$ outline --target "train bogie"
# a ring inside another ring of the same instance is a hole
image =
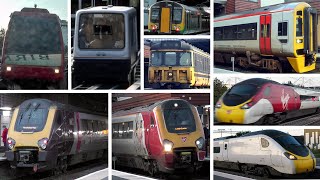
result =
[[[77,11],[76,18],[74,44],[74,51],[73,74],[76,81],[86,80],[117,81],[124,82],[133,81],[133,77],[138,61],[138,50],[139,52],[137,25],[137,14],[135,9],[131,7],[110,6],[94,7]]]

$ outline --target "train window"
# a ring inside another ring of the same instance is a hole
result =
[[[297,15],[300,16],[302,16],[302,11],[297,11]]]
[[[257,24],[255,23],[250,23],[252,24],[248,24],[238,25],[237,30],[237,39],[242,40],[252,40],[256,39]]]
[[[153,66],[158,66],[162,65],[162,53],[160,52],[152,52],[150,60],[150,65]]]
[[[124,124],[122,123],[120,124],[119,125],[119,132],[118,130],[119,134],[119,138],[123,138],[124,128]]]
[[[128,127],[128,123],[126,122],[127,123],[123,123],[123,134],[122,138],[126,139],[128,136],[128,129],[129,131]]]
[[[227,146],[229,145],[225,144],[224,149],[227,150]]]
[[[98,132],[99,130],[98,121],[94,120],[93,122],[92,120],[93,128],[93,132]]]
[[[82,128],[79,128],[83,131],[88,131],[88,127],[87,120],[83,119],[81,119]]]
[[[267,24],[267,35],[265,36],[270,37],[271,33],[270,24]]]
[[[151,116],[150,119],[150,124],[153,125],[155,124],[153,116]]]
[[[165,57],[165,65],[170,66],[175,65],[177,64],[176,59],[176,52],[166,52],[164,53]]]
[[[133,134],[133,122],[128,122],[128,126],[127,135],[128,138],[132,138]]]
[[[173,23],[176,24],[180,24],[182,20],[182,10],[181,6],[178,10],[177,7],[175,7],[173,11]]]
[[[93,7],[92,6],[92,1],[90,0],[82,0],[81,3],[81,8]]]
[[[100,14],[86,13],[80,15],[79,25],[81,26],[79,32],[79,48],[84,49],[123,49],[124,47],[125,36],[124,17],[122,14],[114,14],[108,13]]]
[[[219,27],[218,28],[214,28],[214,40],[222,40],[223,38],[223,28]]]
[[[91,133],[93,132],[93,127],[92,120],[88,120],[86,121],[88,125],[88,132]]]
[[[220,147],[214,147],[214,153],[220,153]]]
[[[267,141],[265,138],[261,138],[261,145],[263,148],[267,148],[269,145],[268,139]]]
[[[271,88],[270,87],[266,87],[266,89],[264,91],[264,95],[265,97],[269,97],[271,92]]]
[[[152,23],[156,23],[159,22],[160,13],[160,9],[158,8],[152,8],[151,11],[151,21]]]
[[[181,52],[183,53],[179,53],[180,58],[180,62],[178,63],[182,66],[189,66],[193,65],[191,63],[191,53],[189,52]]]
[[[303,34],[302,30],[303,22],[301,17],[299,17],[298,19],[297,17],[296,24],[296,36],[302,36]]]
[[[279,23],[278,24],[278,36],[287,36],[287,32],[288,24],[287,22],[281,22]]]
[[[235,26],[227,26],[229,27],[224,27],[223,38],[225,40],[232,40],[236,39],[236,35],[237,27]]]

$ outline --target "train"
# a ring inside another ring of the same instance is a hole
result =
[[[149,75],[148,79],[150,84],[152,88],[191,88],[189,87],[198,88],[210,87],[210,54],[209,54],[194,46],[182,40],[163,40],[159,42],[151,42],[149,65]]]
[[[105,82],[108,81],[133,84],[134,82],[134,76],[136,72],[136,68],[139,62],[139,43],[137,28],[137,14],[135,8],[131,7],[114,6],[109,5],[107,6],[100,6],[78,10],[76,14],[74,38],[74,59],[72,67],[73,84],[79,84],[85,81],[101,81]]]
[[[5,153],[7,160],[10,164],[13,173],[25,172],[32,173],[48,171],[58,174],[66,172],[68,166],[83,162],[100,158],[106,159],[108,154],[108,134],[107,118],[103,115],[94,113],[68,105],[59,103],[45,99],[30,99],[23,102],[14,110],[8,131],[7,146]]]
[[[260,130],[262,131],[251,132],[238,137],[234,136],[225,137],[214,139],[214,168],[226,168],[230,170],[239,170],[246,174],[253,174],[266,177],[265,178],[272,176],[282,176],[295,177],[291,175],[312,173],[315,169],[316,165],[316,158],[309,148],[306,147],[292,136],[283,132],[275,130]]]
[[[279,124],[294,118],[320,112],[320,91],[312,90],[306,88],[298,87],[288,84],[281,84],[271,80],[259,78],[252,78],[236,84],[222,95],[215,106],[215,118],[219,123],[234,124]]]
[[[63,79],[64,79],[64,70],[65,48],[62,33],[60,19],[56,14],[51,14],[47,9],[35,8],[24,8],[20,11],[16,11],[11,14],[10,19],[4,40],[2,52],[1,71],[1,77],[6,83],[9,89],[14,89],[23,86],[28,86],[32,84],[37,87],[46,86],[51,86],[60,89],[65,87]]]
[[[318,34],[317,25],[317,10],[304,2],[293,2],[295,3],[279,4],[260,8],[219,17],[215,18],[214,22],[215,24],[214,29],[215,63],[220,63],[229,64],[233,63],[245,69],[250,68],[255,68],[260,70],[278,73],[289,72],[305,73],[316,69],[316,55],[318,51],[318,43],[317,38]]]
[[[205,146],[205,141],[203,129],[197,109],[187,101],[179,99],[167,99],[169,100],[160,101],[151,105],[115,112],[112,117],[112,154],[116,161],[116,165],[141,169],[153,176],[164,174],[171,174],[179,172],[192,172],[197,171],[201,167],[206,155]]]
[[[150,6],[148,28],[149,32],[153,34],[193,34],[206,32],[210,32],[210,14],[202,9],[198,8],[191,7],[172,1],[160,1]]]

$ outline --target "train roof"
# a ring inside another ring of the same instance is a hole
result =
[[[303,4],[301,3],[308,4],[304,2],[294,2],[292,3],[286,3],[273,5],[265,7],[261,7],[261,8],[244,11],[232,14],[220,16],[215,18],[214,21],[215,22],[232,19],[244,17],[252,15],[252,16],[257,15],[267,14],[277,12],[294,10],[298,5]]]
[[[151,6],[149,7],[151,8],[155,5],[162,3],[167,3],[165,2],[173,3],[179,5],[184,8],[191,11],[203,11],[194,7],[189,6],[173,1],[160,1],[155,3]]]
[[[258,86],[264,85],[264,84],[268,83],[277,84],[281,84],[275,81],[270,80],[261,78],[251,78],[253,79],[248,79],[241,82],[236,85],[241,84],[254,84]]]
[[[160,105],[164,103],[172,100],[183,101],[191,105],[188,101],[182,99],[178,99],[178,98],[176,99],[168,99],[156,102],[148,105],[137,107],[132,108],[124,110],[118,111],[113,113],[113,116],[121,116],[133,114],[142,112],[147,111],[149,111]]]
[[[117,6],[109,5],[107,6],[100,6],[85,8],[77,11],[77,13],[80,12],[99,12],[103,11],[118,12],[128,13],[136,10],[134,9],[136,8],[123,6]]]
[[[152,41],[150,50],[157,50],[170,49],[175,50],[173,49],[184,50],[194,50],[209,54],[201,49],[198,48],[188,43],[183,40],[162,40],[160,41],[153,42]]]
[[[265,135],[271,137],[269,138],[274,138],[285,135],[290,135],[281,131],[275,130],[260,130],[262,131],[257,131],[248,133],[241,136],[228,136],[214,139],[215,141],[219,140],[230,139],[244,137],[259,135]]]

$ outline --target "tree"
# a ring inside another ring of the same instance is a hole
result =
[[[214,80],[214,105],[216,104],[219,99],[228,88],[223,84],[223,82],[216,78]]]
[[[236,136],[239,137],[246,134],[250,133],[252,131],[240,131],[242,132],[238,132],[237,131]]]
[[[2,48],[5,35],[5,29],[3,28],[1,29],[0,30],[0,57],[2,54]]]

